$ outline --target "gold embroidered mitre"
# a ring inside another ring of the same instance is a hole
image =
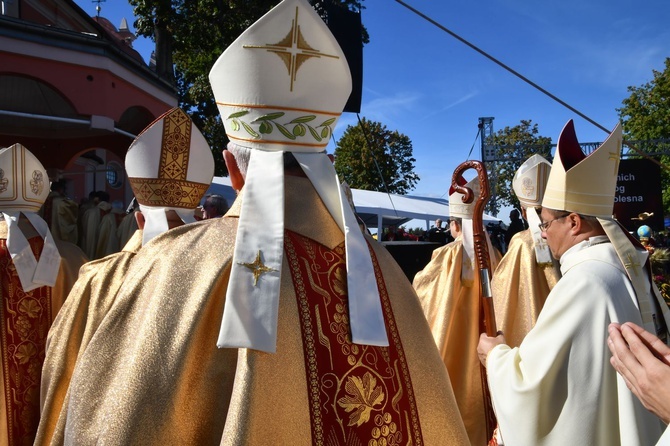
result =
[[[464,194],[455,191],[453,187],[450,189],[449,202],[449,209],[450,217],[457,217],[465,219],[472,219],[474,212],[474,207],[476,202],[476,198],[479,196],[480,190],[479,177],[475,177],[463,186],[472,190],[474,199],[469,203],[463,202]]]
[[[351,91],[351,74],[343,52],[336,40],[310,5],[305,0],[286,0],[259,20],[226,49],[214,65],[209,76],[215,98],[229,139],[243,146],[270,151],[319,152],[324,150]]]
[[[512,186],[515,194],[524,208],[528,208],[541,206],[551,167],[551,165],[546,159],[539,155],[535,154],[523,163],[516,172],[512,181]]]
[[[0,150],[0,209],[5,212],[21,211],[26,212],[38,212],[45,201],[49,193],[48,175],[39,160],[26,148],[20,144],[15,144],[10,147]]]
[[[560,134],[555,155],[544,196],[541,206],[556,210],[560,210],[604,218],[612,218],[615,192],[622,142],[622,126],[618,124],[603,144],[586,157],[582,151],[575,133],[573,121],[571,119],[565,126]]]
[[[214,160],[208,143],[189,117],[180,108],[173,108],[150,124],[131,144],[126,155],[125,165],[129,180],[137,201],[144,207],[158,209],[191,210],[196,208],[211,183],[214,172]]]

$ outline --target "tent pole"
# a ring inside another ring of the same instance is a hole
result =
[[[377,221],[378,219],[377,226],[378,231],[377,234],[377,240],[380,244],[382,242],[383,232],[383,218],[381,214],[377,214]]]

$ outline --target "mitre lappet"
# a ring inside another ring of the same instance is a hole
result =
[[[124,162],[129,181],[145,220],[142,243],[145,244],[153,238],[169,229],[166,214],[170,210],[174,210],[185,224],[195,221],[194,212],[211,183],[214,173],[214,159],[207,141],[185,112],[178,108],[173,108],[158,118],[143,130],[130,145]]]
[[[461,281],[463,285],[469,287],[474,285],[475,269],[477,268],[476,262],[474,243],[473,214],[474,215],[476,200],[480,193],[480,182],[479,177],[475,177],[466,183],[461,177],[461,186],[471,190],[475,198],[469,202],[464,202],[465,195],[459,192],[452,186],[449,192],[449,211],[450,217],[454,217],[461,218],[461,236],[463,247],[463,255],[461,273]],[[493,248],[487,235],[486,237],[489,255],[492,259]],[[489,264],[493,265],[493,261]]]
[[[528,222],[533,241],[537,264],[542,265],[552,265],[552,260],[551,252],[546,242],[542,239],[540,227],[541,220],[537,212],[536,208],[541,207],[544,194],[551,168],[551,164],[544,158],[540,155],[534,154],[523,163],[515,173],[512,182],[513,189],[519,201],[526,211],[526,218]]]
[[[292,152],[345,236],[349,313],[353,343],[386,346],[388,342],[375,276],[368,246],[357,224],[354,214],[341,191],[339,181],[331,162],[324,152],[336,123],[351,92],[351,74],[342,50],[325,24],[306,0],[285,0],[247,29],[218,59],[209,75],[214,94],[228,137],[232,143],[252,149],[243,189],[242,206],[231,274],[218,344],[222,347],[244,347],[270,352],[276,352],[277,323],[284,236],[284,152]],[[243,266],[252,263],[263,269],[262,275]]]
[[[571,119],[564,127],[559,137],[556,152],[542,202],[542,206],[550,209],[570,212],[597,217],[614,248],[635,290],[645,329],[655,333],[659,332],[653,317],[656,312],[647,296],[654,296],[658,303],[660,298],[649,276],[649,272],[643,268],[648,259],[648,252],[641,246],[637,246],[627,230],[616,221],[613,215],[615,192],[622,146],[622,130],[620,122],[605,141],[595,150],[587,156],[582,151],[575,132],[574,124]],[[662,304],[659,311],[667,312],[667,305]]]
[[[54,286],[59,272],[61,258],[52,235],[47,224],[37,213],[47,198],[50,189],[47,173],[40,161],[22,144],[16,144],[0,150],[0,211],[8,226],[7,246],[24,291],[29,291],[44,286]],[[21,213],[26,217],[44,241],[42,250],[37,260],[26,237],[19,226],[19,220]]]

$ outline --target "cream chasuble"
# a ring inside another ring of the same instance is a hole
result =
[[[642,325],[633,288],[610,242],[591,245],[587,241],[570,248],[561,259],[562,278],[551,291],[535,324],[518,348],[501,345],[492,349],[487,358],[488,381],[503,441],[510,445],[654,445],[664,430],[659,419],[644,408],[609,363],[610,353],[606,345],[608,323],[630,321]]]
[[[544,265],[538,265],[532,237],[530,230],[525,230],[515,235],[493,276],[491,285],[496,321],[499,330],[503,331],[507,344],[514,347],[519,345],[529,330],[533,327],[550,291],[560,278],[559,266],[557,261]]]
[[[283,266],[278,319],[277,353],[271,354],[249,349],[217,349],[216,344],[230,270],[241,199],[237,200],[224,218],[208,220],[182,227],[157,237],[139,252],[111,310],[82,356],[72,377],[65,442],[161,445],[167,444],[230,445],[255,444],[325,445],[334,444],[467,444],[468,440],[456,408],[449,381],[416,297],[402,272],[382,246],[371,243],[388,297],[385,313],[393,338],[390,347],[372,347],[348,343],[348,307],[335,305],[336,293],[342,293],[346,275],[324,287],[317,286],[324,270],[310,270],[310,254],[301,254],[299,245],[288,246]],[[319,261],[329,262],[342,255],[343,235],[306,178],[286,177],[286,229],[292,243],[320,246],[313,254],[326,253]],[[332,305],[337,312],[327,324],[317,317],[307,331],[306,319],[321,315]],[[316,301],[306,300],[302,285],[322,293]],[[305,277],[291,275],[300,269]],[[386,367],[387,357],[397,358]],[[378,364],[364,364],[375,357]],[[347,376],[335,371],[352,370]],[[344,270],[342,260],[335,272]],[[384,364],[384,374],[375,370]],[[318,364],[312,367],[312,353]],[[205,255],[198,247],[207,247]],[[406,410],[399,411],[398,401]]]

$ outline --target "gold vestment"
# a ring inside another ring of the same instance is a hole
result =
[[[532,236],[529,229],[517,234],[513,237],[508,249],[494,273],[491,284],[497,327],[502,330],[508,345],[512,347],[518,347],[528,331],[533,327],[549,293],[560,277],[560,271],[558,262],[554,260],[551,264],[541,265],[537,264]]]
[[[110,312],[79,361],[72,378],[65,442],[161,445],[168,444],[228,445],[255,444],[299,445],[332,444],[333,438],[314,436],[313,387],[311,362],[306,360],[299,306],[286,253],[282,270],[276,355],[248,349],[220,349],[216,346],[231,265],[240,206],[239,198],[224,218],[207,220],[177,228],[152,240],[138,254]],[[416,405],[416,418],[397,421],[420,427],[422,444],[467,444],[467,438],[457,410],[448,377],[432,341],[419,304],[402,271],[382,246],[369,239],[379,264],[395,320],[395,327],[389,331],[390,342],[403,347],[405,370],[388,370],[394,376],[411,376],[411,388],[400,385],[389,395],[389,404],[410,388]],[[334,249],[343,243],[343,235],[306,178],[286,177],[285,229],[322,244],[327,249]],[[373,402],[371,412],[358,404],[362,416],[343,418],[339,423],[379,423],[374,437],[357,444],[382,444],[395,428]],[[345,383],[345,376],[333,376],[327,383]],[[324,404],[321,415],[327,416],[331,406]],[[348,319],[345,307],[338,325]],[[320,335],[309,342],[326,342]],[[401,438],[404,445],[411,438]]]
[[[433,251],[431,260],[425,268],[416,274],[413,283],[440,354],[448,372],[457,403],[471,443],[475,445],[486,445],[488,441],[487,434],[481,366],[476,352],[480,333],[480,304],[479,288],[476,281],[470,286],[464,286],[461,278],[463,251],[462,236],[454,241]],[[490,270],[495,271],[499,255],[496,251],[490,256],[493,260]]]
[[[41,416],[35,444],[62,444],[66,418],[69,382],[77,360],[88,344],[109,310],[133,259],[141,247],[142,231],[137,231],[122,251],[88,263],[81,269],[79,276],[66,301],[54,322],[48,336],[46,356],[42,371],[41,390]]]

